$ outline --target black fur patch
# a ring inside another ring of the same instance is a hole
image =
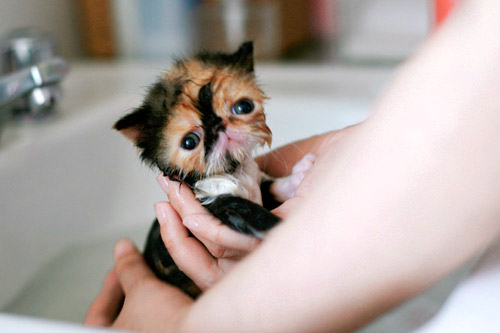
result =
[[[209,155],[213,149],[213,147],[217,140],[219,136],[219,132],[224,130],[222,123],[222,119],[215,114],[212,103],[212,99],[211,84],[209,83],[200,88],[198,96],[198,104],[197,106],[200,112],[201,116],[202,126],[205,134],[204,139],[205,157]]]
[[[135,146],[141,149],[141,159],[151,166],[156,166],[162,171],[168,166],[160,165],[158,160],[159,154],[160,143],[163,138],[162,130],[166,125],[171,114],[171,108],[175,103],[181,91],[182,85],[173,83],[170,87],[165,81],[160,80],[150,87],[148,94],[142,105],[138,108],[115,123],[114,128],[119,131],[123,129],[134,127],[139,131],[139,136]]]
[[[226,173],[231,174],[233,174],[240,165],[240,162],[235,159],[228,153],[226,153]]]
[[[253,202],[243,198],[231,195],[221,195],[216,197],[214,201],[205,207],[224,224],[237,231],[247,234],[259,237],[259,232],[268,231],[278,223],[281,219],[263,207]]]
[[[281,205],[281,202],[277,201],[274,196],[271,192],[270,188],[271,186],[274,182],[274,180],[263,180],[260,185],[262,199],[263,205],[266,209],[272,210],[276,208],[280,205]]]

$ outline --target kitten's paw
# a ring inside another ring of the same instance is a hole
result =
[[[292,169],[292,173],[289,176],[277,179],[273,187],[273,194],[277,200],[283,202],[293,197],[297,189],[302,182],[305,177],[307,173],[312,167],[317,157],[316,155],[308,153],[298,162],[294,166]]]
[[[300,161],[296,163],[292,169],[292,175],[297,174],[302,174],[304,175],[311,169],[315,162],[317,157],[316,155],[309,153],[305,155],[304,156]],[[304,178],[302,177],[301,181]]]

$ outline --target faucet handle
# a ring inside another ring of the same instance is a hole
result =
[[[42,32],[35,28],[21,28],[13,31],[6,35],[4,42],[7,48],[7,52],[2,51],[2,65],[4,74],[10,72],[33,65],[41,61],[56,57],[58,53],[58,49],[57,44],[51,35]]]

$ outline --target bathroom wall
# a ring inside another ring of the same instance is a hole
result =
[[[358,0],[337,0],[339,6],[340,32],[338,48],[339,55],[342,59],[352,61],[370,62],[374,63],[393,60],[403,60],[414,52],[430,32],[430,0],[378,0],[374,1]]]
[[[62,56],[72,58],[82,56],[83,52],[80,40],[79,29],[78,7],[76,1],[68,0],[0,0],[0,36],[3,36],[11,30],[24,27],[37,27],[43,31],[51,33],[59,41]]]
[[[318,7],[335,12],[328,18],[334,21],[332,25],[338,30],[323,42],[323,49],[327,49],[328,55],[319,59],[326,62],[341,60],[375,63],[388,60],[402,60],[412,54],[429,32],[429,0],[302,0],[306,3],[322,3],[330,5]],[[183,17],[180,13],[197,4],[218,2],[223,3],[273,3],[267,0],[188,0],[156,0],[152,1],[132,0],[112,0],[114,25],[119,53],[134,58],[141,58],[145,55],[168,57],[172,54],[189,53],[193,47],[199,47],[193,38],[192,24],[178,19]],[[77,0],[0,0],[0,37],[12,29],[27,26],[34,26],[51,33],[59,40],[63,56],[73,58],[85,55],[80,34],[80,9]],[[271,29],[265,29],[264,37],[273,42]],[[304,61],[316,61],[317,57],[311,56],[298,59]],[[141,27],[141,18],[149,18],[147,27]],[[286,0],[287,9],[301,0],[293,2]],[[261,47],[266,44],[264,40],[258,42]],[[204,41],[211,40],[206,36],[201,36]],[[305,55],[310,53],[305,44]],[[219,10],[218,16],[224,16],[223,12]],[[158,41],[158,34],[161,41],[168,40],[168,43]],[[207,47],[202,42],[201,47]],[[232,12],[230,17],[236,16]]]

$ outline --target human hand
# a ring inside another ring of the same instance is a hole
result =
[[[182,316],[192,303],[192,299],[178,289],[157,279],[147,266],[142,256],[129,240],[122,240],[117,243],[114,250],[115,266],[108,274],[100,292],[90,307],[83,324],[93,326],[107,326],[129,330],[146,331],[178,331],[178,324]]]
[[[169,179],[160,174],[157,179],[162,188],[166,193],[171,202],[160,202],[155,205],[156,214],[160,225],[161,235],[165,245],[171,256],[177,265],[186,275],[190,277],[201,290],[205,290],[213,285],[241,259],[256,248],[261,243],[259,239],[239,233],[224,225],[204,208],[194,196],[191,190],[184,184]],[[189,234],[188,229],[193,234]]]

